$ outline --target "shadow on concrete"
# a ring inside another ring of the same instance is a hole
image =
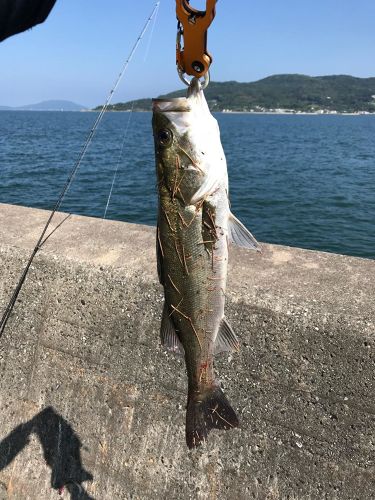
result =
[[[80,439],[66,420],[51,407],[47,407],[29,421],[18,426],[5,438],[0,443],[0,471],[7,467],[29,442],[30,435],[33,433],[37,435],[42,446],[46,463],[51,469],[51,486],[61,493],[65,489],[71,494],[71,500],[95,500],[85,490],[81,484],[85,481],[92,481],[93,477],[91,473],[85,470],[82,466],[80,449],[82,445]]]

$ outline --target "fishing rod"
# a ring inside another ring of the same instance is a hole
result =
[[[52,221],[72,183],[87,151],[92,141],[96,131],[111,101],[113,96],[119,85],[136,51],[150,24],[157,13],[160,5],[160,0],[155,3],[155,4],[131,50],[117,78],[106,99],[105,103],[101,109],[84,143],[76,161],[56,202],[50,214],[39,238],[34,248],[22,273],[10,299],[6,307],[0,322],[0,339],[1,339],[8,321],[27,276],[35,257],[44,244],[47,240],[57,228],[54,229],[50,234],[46,235]]]

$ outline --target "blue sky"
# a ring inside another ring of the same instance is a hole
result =
[[[217,15],[209,33],[209,49],[214,58],[211,74],[214,80],[253,81],[276,73],[300,73],[312,75],[335,74],[349,74],[362,77],[375,76],[374,60],[375,38],[375,0],[317,0],[313,2],[301,0],[218,0]],[[156,2],[151,0],[57,0],[56,5],[46,22],[25,33],[10,38],[0,44],[0,104],[17,106],[49,99],[68,99],[91,107],[104,101],[148,15]],[[176,35],[175,2],[171,0],[162,0],[151,43],[149,30],[112,102],[154,96],[181,87],[175,68],[175,39]],[[191,0],[191,5],[198,8],[205,7],[205,0]]]

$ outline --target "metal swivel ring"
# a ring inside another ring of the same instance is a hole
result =
[[[186,76],[186,75],[181,69],[177,68],[178,73],[179,77],[184,84],[188,86],[190,86],[191,82]],[[200,81],[201,89],[204,90],[208,85],[210,81],[210,76],[208,71],[204,76],[204,80],[202,81]]]

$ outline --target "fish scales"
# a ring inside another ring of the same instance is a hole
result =
[[[224,312],[224,297],[227,256],[227,246],[225,236],[221,236],[215,243],[211,243],[212,236],[202,231],[203,222],[207,208],[205,203],[198,211],[191,207],[184,207],[177,198],[171,202],[169,192],[165,191],[160,197],[160,203],[162,210],[168,212],[168,218],[175,231],[170,231],[169,222],[162,215],[159,220],[160,243],[163,249],[163,253],[169,257],[163,261],[163,283],[165,290],[167,303],[179,310],[182,314],[174,310],[171,315],[180,333],[180,338],[183,345],[190,340],[192,326],[185,316],[190,318],[197,334],[197,340],[201,348],[195,361],[197,371],[200,365],[207,361],[207,357],[212,351],[219,324]],[[192,221],[187,227],[182,220]],[[185,330],[186,322],[188,326]]]
[[[153,103],[153,122],[159,201],[157,240],[158,269],[160,281],[164,288],[165,302],[161,327],[161,341],[167,348],[184,354],[188,378],[188,401],[186,419],[186,440],[190,449],[204,442],[211,428],[228,429],[238,426],[238,419],[216,380],[213,364],[215,353],[225,350],[238,350],[239,342],[224,317],[225,294],[228,258],[228,241],[250,248],[259,249],[256,240],[230,212],[228,196],[228,183],[225,156],[221,145],[218,124],[210,113],[198,80],[194,79],[188,92],[188,97],[166,100],[156,99]]]

